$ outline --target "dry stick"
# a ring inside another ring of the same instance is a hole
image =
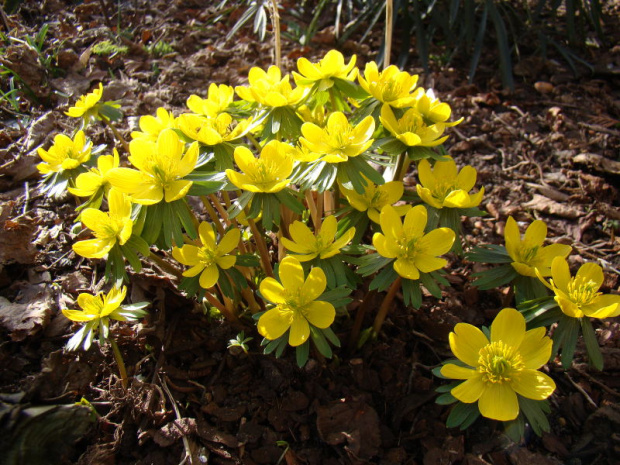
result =
[[[4,11],[3,6],[4,5],[0,4],[0,17],[3,24],[6,30],[7,34],[8,35],[10,31],[10,27],[8,21],[8,19],[5,12]]]
[[[228,212],[224,209],[219,200],[215,194],[209,194],[209,196],[208,196],[212,203],[215,207],[219,214],[222,220],[228,225],[230,224]]]
[[[373,325],[373,331],[378,335],[380,330],[392,304],[401,284],[401,277],[399,276],[392,284],[389,289],[375,318]]]
[[[574,387],[583,395],[587,402],[591,405],[596,409],[598,409],[598,405],[597,405],[586,391],[578,384],[573,380],[567,372],[564,372],[564,375],[573,386]]]
[[[386,0],[386,19],[385,42],[384,69],[388,67],[390,63],[391,47],[392,40],[393,22],[393,0]]]
[[[130,153],[129,146],[128,144],[112,122],[106,118],[102,116],[102,120],[107,127],[112,131],[114,135],[121,144],[128,155]]]
[[[313,192],[309,189],[305,191],[305,197],[310,213],[311,218],[313,223],[315,227],[315,230],[319,228],[318,224],[319,226],[320,219],[318,215],[318,209],[314,199]]]
[[[275,43],[275,66],[281,69],[281,47],[280,24],[280,20],[278,10],[278,5],[277,0],[272,0],[271,4],[272,22],[274,31]]]
[[[174,410],[176,416],[179,421],[183,418],[180,412],[175,400],[170,391],[167,385],[165,378],[160,378],[160,383]],[[182,434],[182,440],[184,445],[185,453],[185,457],[181,463],[185,463],[187,459],[191,465],[195,464],[194,463],[194,458],[189,441],[186,435]]]

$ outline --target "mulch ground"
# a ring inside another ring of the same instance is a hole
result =
[[[131,464],[193,463],[226,464],[513,464],[611,464],[620,461],[620,329],[617,320],[595,322],[606,371],[591,370],[581,345],[570,370],[564,372],[558,362],[547,366],[558,387],[551,400],[551,432],[540,438],[528,431],[522,444],[511,443],[497,423],[480,419],[466,432],[445,428],[449,408],[435,404],[435,389],[443,383],[430,370],[451,355],[446,338],[456,323],[488,324],[501,308],[514,305],[507,290],[478,291],[470,285],[470,275],[478,266],[451,255],[447,274],[451,284],[440,301],[428,296],[419,310],[406,309],[400,301],[392,310],[378,339],[357,350],[346,347],[353,318],[336,326],[343,346],[330,361],[312,357],[303,369],[297,368],[292,350],[280,359],[260,354],[257,332],[248,324],[246,334],[254,337],[248,354],[226,348],[240,330],[206,316],[201,306],[177,292],[174,278],[151,266],[131,278],[131,300],[153,302],[148,319],[138,325],[116,325],[112,329],[132,376],[127,391],[122,387],[110,347],[94,347],[88,352],[67,353],[63,347],[73,330],[59,308],[72,308],[78,293],[102,287],[103,268],[73,254],[75,205],[69,197],[54,202],[37,191],[36,148],[49,146],[55,133],[70,133],[75,125],[62,111],[100,80],[106,85],[105,100],[121,100],[125,117],[121,129],[127,135],[140,115],[153,114],[160,105],[179,113],[192,93],[204,96],[210,83],[244,84],[250,67],[272,65],[271,44],[258,42],[249,30],[242,30],[229,41],[224,40],[240,11],[218,21],[212,2],[131,1],[119,4],[126,54],[107,58],[92,53],[92,45],[115,35],[117,2],[24,1],[18,13],[7,18],[14,37],[34,35],[48,22],[47,51],[54,52],[57,70],[42,65],[32,47],[13,41],[0,61],[21,76],[32,92],[12,107],[6,99],[0,102],[0,392],[3,450],[45,443],[46,455],[30,457],[29,463]],[[503,243],[503,227],[510,214],[520,221],[546,220],[552,240],[574,246],[571,262],[596,261],[606,268],[605,292],[618,292],[620,273],[620,159],[620,49],[603,46],[588,53],[596,71],[575,76],[561,61],[525,56],[516,68],[517,84],[514,93],[501,90],[494,52],[485,54],[474,84],[467,83],[466,65],[434,70],[420,84],[432,88],[466,121],[452,130],[446,146],[460,165],[474,165],[486,190],[483,206],[489,215],[464,221],[467,244]],[[333,32],[327,26],[306,49],[285,42],[284,67],[290,71],[301,54],[316,58],[335,46]],[[346,56],[357,53],[359,67],[375,57],[377,38],[367,42],[349,41],[339,48]],[[94,422],[63,408],[85,398],[99,414]],[[158,40],[171,44],[173,50],[160,57],[145,52],[142,46]],[[91,132],[95,144],[112,140],[103,127]],[[606,26],[611,39],[620,29],[610,19]],[[352,318],[361,304],[361,292],[349,309]],[[381,294],[364,305],[380,306]],[[368,312],[366,327],[371,325],[374,312]],[[423,72],[413,64],[409,72]]]

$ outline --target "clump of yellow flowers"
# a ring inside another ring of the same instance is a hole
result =
[[[446,275],[463,250],[461,216],[480,216],[485,194],[474,167],[448,156],[442,145],[450,138],[450,128],[464,120],[450,121],[453,110],[430,89],[418,88],[418,77],[391,65],[383,70],[372,61],[360,72],[355,56],[346,58],[334,49],[317,62],[301,57],[292,75],[275,66],[250,69],[246,86],[211,83],[202,94],[188,97],[186,111],[180,114],[159,107],[154,115],[142,115],[129,143],[111,123],[117,103],[101,103],[102,85],[80,99],[66,114],[82,120],[82,128],[70,137],[58,134],[49,150],[39,150],[48,193],[58,196],[66,191],[85,199],[78,221],[84,226],[72,249],[85,259],[105,261],[105,277],[115,285],[108,295],[79,295],[82,311],[66,310],[66,317],[87,324],[70,342],[70,349],[89,344],[96,332],[107,339],[110,321],[144,314],[120,311],[129,277],[126,263],[138,274],[145,260],[171,276],[188,296],[196,298],[213,314],[237,324],[255,322],[264,352],[280,356],[291,346],[301,367],[312,356],[329,358],[341,343],[337,334],[354,298],[364,300],[363,292],[385,293],[370,328],[364,328],[365,310],[356,310],[349,340],[360,343],[379,337],[399,294],[406,307],[420,308],[430,297],[441,299],[450,283]],[[488,331],[460,322],[450,337],[450,347],[458,360],[447,362],[436,375],[458,381],[443,389],[442,403],[455,403],[448,424],[465,427],[479,415],[509,423],[521,420],[524,410],[538,433],[544,429],[545,402],[556,386],[541,367],[561,349],[563,362],[573,358],[575,325],[581,327],[594,365],[601,366],[592,344],[593,330],[588,318],[606,318],[620,314],[618,296],[601,294],[602,270],[596,264],[585,264],[572,278],[566,258],[573,248],[564,244],[547,244],[547,225],[539,219],[530,224],[522,237],[515,218],[507,219],[504,246],[490,244],[467,250],[467,260],[500,265],[477,274],[474,284],[482,289],[514,285],[516,308],[502,309]],[[86,134],[87,124],[102,121],[118,141],[96,157]],[[552,343],[544,327],[554,314],[560,320]],[[419,181],[411,188],[412,173]]]

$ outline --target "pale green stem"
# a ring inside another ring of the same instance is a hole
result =
[[[113,351],[114,357],[118,367],[121,378],[122,385],[125,390],[128,386],[128,379],[126,369],[122,355],[118,346],[114,339],[110,338],[109,341],[111,345]]]
[[[130,153],[129,146],[129,145],[111,121],[104,117],[102,117],[102,120],[107,127],[111,130],[114,135],[121,144],[128,155]]]
[[[385,41],[384,69],[388,67],[390,63],[391,48],[393,27],[393,0],[386,0],[386,18]]]
[[[277,0],[272,0],[272,6],[271,10],[272,16],[272,23],[274,32],[275,44],[275,66],[281,69],[281,42],[280,23],[280,19],[278,9],[278,5]]]

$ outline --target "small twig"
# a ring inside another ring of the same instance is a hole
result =
[[[129,145],[124,138],[117,129],[115,125],[108,119],[104,117],[101,118],[104,123],[113,133],[116,138],[121,144],[126,153],[130,154]]]
[[[180,411],[167,385],[165,378],[159,377],[160,382],[163,389],[166,395],[171,403],[176,415],[177,419],[180,421],[182,418]],[[183,464],[187,459],[191,465],[195,463],[191,448],[187,437],[184,433],[182,437],[185,452],[185,456],[183,460]]]
[[[25,192],[24,197],[24,205],[22,209],[22,215],[23,217],[26,213],[28,209],[28,203],[30,199],[29,190],[29,183],[26,181],[24,184],[24,188]]]
[[[601,388],[608,393],[616,397],[620,397],[620,393],[612,389],[602,382],[598,380],[591,375],[584,371],[574,366],[573,367],[573,368],[576,372],[585,377],[591,382],[595,384]]]
[[[401,278],[402,277],[398,276],[391,285],[386,294],[378,312],[375,318],[373,325],[373,331],[378,335],[384,322],[384,321],[388,314],[398,290],[400,289],[401,285]]]
[[[589,404],[593,406],[597,410],[598,406],[593,400],[587,392],[573,380],[567,372],[563,372],[565,376],[573,386],[574,387],[582,394]]]

